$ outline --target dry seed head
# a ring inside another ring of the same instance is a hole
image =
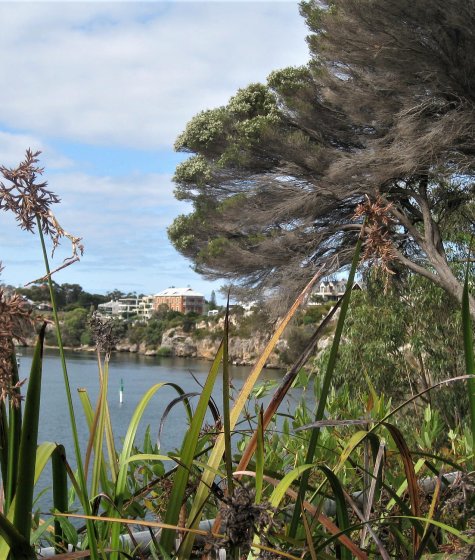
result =
[[[8,398],[18,407],[21,397],[18,390],[22,383],[13,383],[13,370],[14,340],[24,341],[24,337],[28,329],[32,325],[31,312],[26,303],[18,294],[7,296],[2,288],[0,288],[0,401],[4,400]],[[0,264],[0,271],[3,269]]]
[[[0,174],[6,182],[0,181],[0,210],[13,212],[21,228],[34,233],[35,226],[37,217],[44,236],[49,236],[53,244],[53,251],[59,244],[61,237],[66,237],[72,242],[72,255],[67,261],[78,260],[78,254],[82,255],[84,249],[80,239],[68,233],[61,227],[50,208],[52,204],[59,203],[60,199],[54,193],[47,189],[47,181],[39,181],[39,176],[43,175],[44,169],[38,165],[40,152],[27,149],[25,159],[15,168],[8,168],[0,165]]]
[[[229,545],[240,548],[242,553],[246,553],[250,550],[253,540],[254,534],[259,534],[265,543],[265,538],[264,531],[268,532],[275,524],[274,517],[275,510],[266,502],[255,504],[255,491],[245,486],[237,486],[233,496],[226,499],[222,506],[221,511],[223,522],[226,527],[226,539],[215,543],[217,547]]]
[[[116,332],[114,332],[115,322],[109,318],[103,318],[96,312],[94,312],[89,320],[89,325],[91,329],[94,341],[98,350],[104,352],[108,356],[117,343],[119,338]]]
[[[366,200],[357,206],[354,215],[354,219],[364,219],[364,239],[362,259],[371,262],[382,271],[386,278],[386,286],[390,276],[394,274],[391,266],[396,257],[396,253],[391,238],[391,229],[394,223],[391,213],[392,203],[385,203],[379,195],[372,201],[366,194]]]

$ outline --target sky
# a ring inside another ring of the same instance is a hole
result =
[[[41,150],[41,164],[50,189],[62,200],[51,208],[65,230],[83,239],[85,251],[81,261],[55,274],[56,283],[79,283],[88,292],[106,293],[115,289],[152,295],[170,286],[190,286],[209,298],[212,290],[217,291],[224,281],[211,282],[194,273],[190,262],[177,253],[167,238],[166,230],[176,216],[190,211],[190,206],[174,199],[172,178],[175,166],[189,156],[173,152],[174,141],[190,119],[200,111],[225,104],[238,89],[265,79],[272,70],[307,63],[306,26],[298,10],[298,2],[225,1],[73,2],[0,2],[0,165],[15,167],[23,158],[26,149]],[[4,267],[0,281],[19,287],[45,274],[38,236],[21,230],[10,214],[0,211],[0,260]],[[58,268],[71,251],[66,240],[55,254],[52,266]]]

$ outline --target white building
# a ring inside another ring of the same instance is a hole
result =
[[[112,316],[126,318],[137,315],[139,306],[140,299],[135,296],[129,297],[119,298],[119,300],[114,300],[98,305],[98,312],[104,316]]]
[[[148,296],[143,296],[141,300],[140,300],[138,304],[137,313],[138,317],[144,320],[148,320],[151,318],[154,311],[154,302],[155,296],[150,295]]]
[[[117,301],[111,300],[111,301],[104,303],[98,305],[98,311],[100,315],[105,316],[121,316],[121,304]]]
[[[308,305],[317,305],[324,301],[336,301],[345,294],[347,279],[340,279],[342,280],[328,281],[322,281],[313,292]],[[355,282],[352,289],[362,290],[361,283]]]

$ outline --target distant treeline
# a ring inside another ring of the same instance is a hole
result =
[[[53,281],[53,288],[55,293],[56,301],[59,310],[68,311],[78,308],[90,309],[92,306],[95,310],[99,304],[112,300],[116,300],[123,297],[138,296],[134,293],[124,293],[118,290],[114,290],[109,292],[104,295],[90,293],[86,291],[78,284],[68,284],[70,283],[58,284]],[[18,288],[16,291],[33,302],[39,303],[43,302],[50,303],[49,289],[46,283],[36,283],[27,288]]]

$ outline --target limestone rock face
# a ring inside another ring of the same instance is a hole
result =
[[[138,345],[136,344],[130,343],[127,341],[122,341],[119,343],[117,343],[115,347],[116,351],[120,352],[124,352],[137,353],[138,351]]]
[[[212,321],[204,319],[196,324],[196,329],[191,333],[186,333],[180,328],[171,328],[163,333],[161,345],[148,346],[145,342],[135,343],[126,338],[120,340],[115,346],[116,352],[135,353],[148,356],[173,356],[187,358],[196,358],[211,361],[215,358],[220,344],[224,328],[224,318]],[[238,365],[253,366],[262,354],[269,339],[269,335],[255,333],[248,338],[237,336],[231,336],[229,340],[229,356],[231,364]],[[286,340],[280,339],[264,367],[271,368],[281,368],[285,367],[279,356],[285,351],[288,345]],[[81,351],[95,351],[94,346],[81,346]],[[36,342],[35,337],[31,337],[27,342],[28,346],[33,346]],[[235,317],[230,317],[230,324],[237,324]]]
[[[202,358],[208,360],[213,360],[218,350],[220,342],[220,339],[215,339],[210,337],[206,337],[195,341],[197,354],[197,357]]]
[[[163,333],[161,346],[169,348],[172,350],[173,355],[180,357],[191,357],[193,358],[198,357],[196,344],[192,337],[178,329],[171,329]]]
[[[220,337],[206,337],[195,339],[178,329],[171,329],[163,334],[161,346],[170,348],[175,356],[207,359],[212,361],[218,350],[220,342]],[[257,360],[264,349],[268,339],[265,337],[258,336],[248,339],[237,337],[231,337],[229,341],[229,353],[230,361],[236,365],[253,365]],[[283,366],[279,361],[279,352],[283,350],[287,342],[281,340],[277,346],[277,351],[271,354],[266,366],[276,368]]]

